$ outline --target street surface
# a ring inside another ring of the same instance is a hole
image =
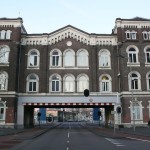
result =
[[[134,137],[128,136],[130,135],[125,134],[114,136],[112,134],[105,134],[102,132],[100,132],[104,130],[102,128],[88,125],[86,125],[86,127],[82,126],[82,123],[78,122],[65,122],[54,128],[49,130],[45,133],[35,138],[27,140],[11,149],[12,150],[101,150],[139,150],[143,149],[146,150],[150,150],[150,140],[145,139],[145,140]]]

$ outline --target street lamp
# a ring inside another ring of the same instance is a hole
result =
[[[134,105],[132,104],[136,103],[134,102],[138,100],[134,100],[133,95],[134,81],[137,79],[134,79],[131,72],[132,72],[132,67],[133,66],[129,65],[130,69],[129,67],[130,71],[130,75],[129,78],[130,76],[129,85],[130,88],[128,89],[131,90],[132,94],[132,100],[131,98],[132,106],[132,112],[131,110],[133,117],[133,130],[135,133],[135,116]],[[125,59],[128,61],[129,61],[129,58],[127,57],[125,57],[119,54],[118,56],[117,54],[117,57]],[[120,87],[120,85],[118,86]],[[118,89],[120,90],[120,88]],[[119,67],[119,64],[118,65]],[[119,70],[120,72],[120,69]]]

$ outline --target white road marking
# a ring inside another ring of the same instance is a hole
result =
[[[149,140],[145,140],[136,138],[130,137],[125,137],[127,138],[135,140],[138,140],[144,142],[150,142]]]
[[[68,130],[68,139],[70,136],[70,134]]]
[[[119,147],[120,146],[126,146],[121,143],[117,142],[117,140],[109,138],[104,138],[113,144]]]

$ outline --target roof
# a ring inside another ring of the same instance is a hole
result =
[[[128,19],[116,18],[116,20],[131,21],[150,21],[150,19],[148,19],[140,17],[133,17],[135,18]]]

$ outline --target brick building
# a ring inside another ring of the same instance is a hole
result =
[[[48,108],[57,107],[99,107],[105,108],[105,112],[106,124],[112,119],[111,111],[116,111],[116,107],[121,107],[121,113],[115,113],[115,123],[127,126],[138,125],[146,125],[150,117],[150,60],[150,20],[137,17],[132,19],[125,19],[117,18],[115,22],[115,26],[110,34],[104,34],[88,33],[79,29],[69,25],[50,33],[36,34],[28,34],[24,28],[22,18],[0,18],[0,126],[24,127],[33,126],[33,109],[37,107],[44,107]],[[83,93],[84,89],[89,89],[90,93],[90,97],[84,97]]]

